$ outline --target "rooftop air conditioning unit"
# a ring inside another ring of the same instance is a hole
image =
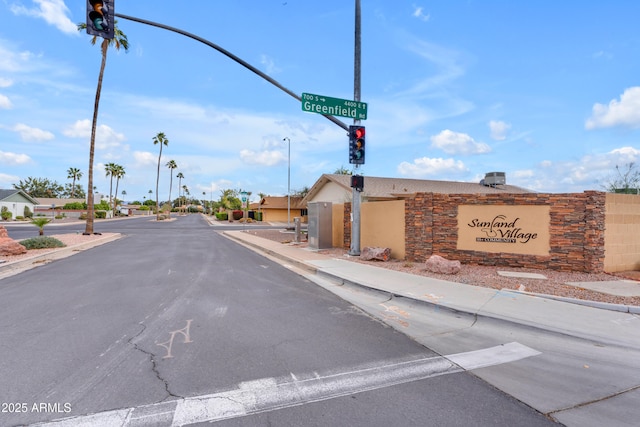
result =
[[[490,186],[501,185],[505,185],[506,183],[506,177],[505,172],[490,172],[485,174],[484,183],[484,185]]]

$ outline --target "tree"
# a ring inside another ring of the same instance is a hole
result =
[[[75,198],[86,199],[86,194],[84,188],[80,184],[76,184],[73,187],[71,183],[66,183],[64,187],[64,191],[62,192],[61,197],[68,198]]]
[[[172,186],[173,170],[177,168],[177,164],[174,160],[170,160],[166,165],[170,170],[170,183],[169,200],[169,204],[172,205],[171,196]],[[169,217],[170,215],[170,211],[169,211]]]
[[[109,198],[109,204],[110,208],[112,211],[114,210],[112,202],[113,179],[114,179],[118,165],[112,162],[105,164],[105,175],[106,177],[110,177]]]
[[[239,209],[242,207],[242,203],[238,196],[238,190],[226,189],[225,190],[221,190],[221,194],[219,202],[220,207],[225,210],[230,210]]]
[[[92,191],[93,185],[93,168],[98,111],[100,97],[107,56],[107,50],[109,46],[113,46],[118,50],[122,47],[127,53],[129,46],[127,37],[118,27],[116,19],[114,22],[114,39],[103,39],[101,46],[102,57],[96,92],[94,106],[90,144],[88,178],[88,187],[87,216],[85,232],[82,234],[93,234],[94,217],[95,213],[94,204],[94,199]],[[87,26],[86,23],[79,23],[77,27],[79,31],[85,31]],[[91,40],[92,45],[96,45],[97,37],[93,36]]]
[[[18,184],[13,184],[14,189],[21,190],[35,198],[58,198],[64,193],[64,187],[55,181],[51,181],[46,178],[39,178],[27,177],[24,182],[21,179]]]
[[[343,166],[339,167],[341,168],[336,169],[336,171],[334,171],[334,174],[345,175],[351,175],[354,173]]]
[[[31,223],[39,228],[39,235],[42,236],[44,235],[44,226],[49,223],[52,219],[42,217],[38,217],[38,218],[33,219],[32,218]]]
[[[616,164],[616,174],[608,178],[608,182],[604,186],[607,192],[634,194],[638,194],[640,191],[640,170],[634,162],[631,162],[624,165],[625,168],[623,170]]]
[[[298,197],[303,198],[307,195],[310,190],[311,189],[307,186],[302,187],[304,188],[298,190],[294,190],[291,195],[294,197]]]
[[[80,169],[71,167],[67,170],[67,174],[68,174],[67,178],[73,180],[71,188],[71,191],[70,198],[74,198],[76,186],[76,180],[78,180],[82,177],[82,173]]]
[[[115,196],[114,199],[114,208],[117,208],[117,198],[119,183],[120,179],[124,177],[126,173],[124,167],[120,165],[116,165],[114,175],[116,178]]]
[[[156,206],[159,206],[158,193],[159,185],[160,165],[163,145],[168,146],[169,141],[163,132],[159,132],[153,139],[153,144],[160,146],[157,168],[156,192]],[[159,222],[159,209],[156,210],[157,219]]]
[[[176,176],[179,180],[179,184],[178,188],[179,190],[179,194],[178,198],[179,204],[177,207],[179,207],[181,206],[180,189],[182,188],[182,184],[181,183],[184,176],[181,171]]]

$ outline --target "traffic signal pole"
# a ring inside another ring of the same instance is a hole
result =
[[[298,95],[255,67],[235,55],[223,48],[201,37],[177,28],[147,20],[118,13],[114,13],[116,17],[168,30],[186,36],[202,43],[218,51],[259,76],[301,102],[302,98]],[[321,114],[326,118],[348,132],[348,125],[347,125],[333,116]]]
[[[355,19],[354,64],[354,101],[358,102],[361,101],[361,15],[360,0],[355,0]],[[351,241],[349,255],[356,256],[360,256],[360,211],[361,193],[362,189],[358,189],[354,187],[352,191],[351,233]],[[358,174],[359,164],[355,164],[354,170],[354,174]],[[360,125],[360,120],[354,118],[354,125]]]

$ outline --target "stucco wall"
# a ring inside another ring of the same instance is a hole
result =
[[[395,259],[404,259],[405,255],[405,240],[404,236],[405,228],[405,204],[404,200],[391,201],[371,202],[361,203],[361,248],[368,247],[387,247],[391,249],[391,257]]]
[[[605,207],[605,236],[604,240],[605,252],[604,271],[609,272],[614,272],[636,270],[640,270],[640,196],[636,195],[607,193]]]

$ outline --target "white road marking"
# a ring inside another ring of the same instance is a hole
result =
[[[315,372],[313,377],[302,375],[303,380],[298,380],[294,374],[280,378],[266,378],[241,383],[233,390],[161,403],[70,418],[32,425],[42,427],[69,427],[74,426],[109,427],[114,425],[123,426],[180,426],[201,422],[211,422],[281,409],[335,398],[433,377],[512,362],[537,355],[542,353],[513,341],[507,344],[470,352],[405,361],[387,361],[374,366],[359,367],[350,371],[321,375]]]

